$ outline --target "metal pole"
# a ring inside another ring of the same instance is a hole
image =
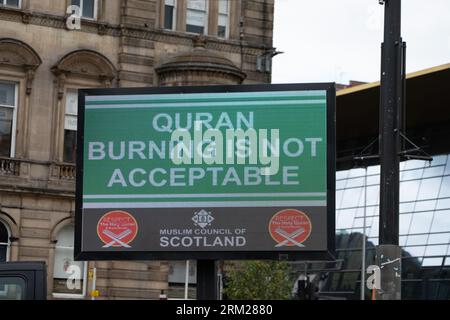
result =
[[[186,264],[185,281],[185,300],[188,300],[189,295],[189,275],[190,261],[188,260],[186,260]]]
[[[380,197],[379,245],[377,249],[377,261],[381,269],[381,282],[380,299],[401,299],[401,281],[390,268],[383,268],[391,261],[400,261],[401,251],[398,246],[399,242],[399,174],[400,124],[403,90],[402,71],[403,42],[401,36],[401,0],[385,0],[385,18],[384,41],[382,48],[382,60],[380,110],[380,162],[381,166]]]
[[[365,300],[365,290],[366,258],[366,230],[367,226],[366,222],[367,204],[367,167],[365,167],[365,172],[364,193],[363,191],[364,197],[363,222],[363,227],[362,248],[362,258],[361,279],[361,300]]]
[[[97,293],[95,292],[97,291],[96,286],[97,275],[96,274],[97,269],[95,265],[93,269],[92,289],[91,298],[92,300],[96,300]]]
[[[219,290],[218,297],[219,300],[223,300],[223,265],[222,265],[218,274],[218,283],[219,281],[218,290]]]
[[[217,274],[216,269],[216,260],[197,260],[197,300],[217,300],[217,285],[216,278]]]
[[[399,158],[398,156],[400,136],[399,131],[400,125],[399,121],[402,96],[402,65],[401,61],[402,47],[402,41],[400,35],[401,0],[388,0],[385,4],[385,40],[383,46],[383,55],[381,81],[380,139],[381,162],[380,209],[380,244],[398,245],[399,241]]]

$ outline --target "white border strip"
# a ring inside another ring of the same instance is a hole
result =
[[[138,101],[143,100],[171,100],[181,98],[193,98],[202,99],[202,98],[214,100],[226,98],[250,98],[254,97],[258,98],[265,97],[302,97],[309,96],[313,97],[322,96],[326,96],[326,90],[304,90],[302,91],[277,91],[255,92],[230,92],[226,93],[222,92],[202,93],[185,93],[151,94],[125,95],[127,94],[119,95],[104,95],[86,96],[86,102],[109,101],[107,100],[118,101],[125,101],[134,100]]]
[[[324,193],[243,193],[245,194],[239,193],[231,194],[148,194],[112,195],[87,195],[83,196],[83,199],[165,199],[188,198],[223,198],[244,197],[242,198],[251,197],[284,197],[324,197],[328,194]]]
[[[83,209],[116,209],[139,208],[197,208],[201,207],[206,208],[224,208],[231,207],[229,208],[248,207],[297,207],[301,206],[306,207],[319,207],[326,206],[327,201],[241,201],[237,202],[178,202],[180,203],[172,202],[148,202],[138,203],[134,202],[112,203],[83,203]]]
[[[161,108],[183,108],[202,107],[229,107],[236,106],[236,102],[195,102],[193,103],[188,101],[185,103],[156,103],[134,104],[112,104],[92,105],[88,105],[84,108],[87,110],[112,109],[138,109]],[[268,105],[272,106],[281,105],[303,105],[307,104],[311,105],[322,104],[326,104],[326,100],[297,100],[293,101],[266,101],[242,102],[239,106],[264,106]]]

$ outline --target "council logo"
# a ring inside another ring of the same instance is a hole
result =
[[[138,230],[138,225],[134,217],[130,213],[123,211],[111,211],[101,217],[97,225],[97,233],[99,237],[104,244],[103,248],[131,248],[130,244],[136,237]]]
[[[286,209],[275,214],[270,221],[269,226],[269,232],[271,236],[276,243],[275,248],[288,247],[297,247],[304,248],[305,246],[303,243],[309,238],[312,230],[312,225],[308,216],[303,212],[293,209]]]
[[[195,226],[198,226],[203,229],[209,226],[211,226],[211,223],[215,220],[213,216],[212,217],[211,212],[207,212],[206,210],[202,210],[200,211],[195,213],[192,219],[192,222],[193,220]]]

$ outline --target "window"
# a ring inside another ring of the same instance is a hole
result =
[[[91,19],[96,19],[97,17],[97,0],[72,0],[72,5],[76,5],[76,6],[80,7],[81,16],[84,18]]]
[[[412,181],[404,182],[400,182],[400,202],[416,201],[417,199],[417,195],[420,185],[420,180],[414,180]]]
[[[0,276],[0,300],[25,300],[26,284],[25,279],[20,277]]]
[[[271,72],[272,66],[272,56],[269,54],[266,53],[258,56],[257,55],[257,60],[256,62],[257,66],[257,71],[260,72]]]
[[[67,163],[76,163],[77,141],[77,118],[78,102],[77,91],[73,90],[68,90],[66,94],[65,120],[64,127],[64,140],[63,161]]]
[[[21,4],[21,1],[19,0],[0,0],[0,6],[5,6],[19,8]]]
[[[442,265],[443,259],[442,257],[438,258],[425,258],[422,265],[423,267],[440,266]]]
[[[428,200],[426,201],[417,201],[415,207],[415,212],[426,211],[434,210],[436,207],[437,200]]]
[[[449,156],[447,161],[446,168],[444,172],[445,175],[450,174],[450,156]]]
[[[365,182],[365,179],[363,178],[351,178],[353,179],[348,179],[347,182],[346,188],[361,187],[363,187]]]
[[[403,250],[402,270],[405,279],[423,279],[425,272],[439,270],[441,266],[450,265],[450,211],[450,159],[447,155],[435,156],[431,164],[424,161],[407,161],[401,163],[400,208],[400,244]],[[336,173],[339,189],[336,193],[336,224],[338,239],[339,235],[352,232],[362,232],[355,228],[361,228],[364,205],[361,201],[364,182],[360,182],[364,174],[357,170],[346,170]],[[374,245],[378,245],[379,221],[378,211],[379,193],[379,166],[368,168],[369,178],[374,177],[367,189],[367,222],[369,242]],[[358,267],[358,265],[351,265],[354,261],[354,254],[347,253],[349,249],[355,247],[355,242],[351,242],[351,236],[347,234],[345,243],[337,242],[339,248],[347,249],[338,257],[346,259],[347,266]],[[448,278],[447,274],[436,274],[432,277],[439,278]],[[410,293],[411,297],[418,297],[422,293],[418,292]],[[448,292],[444,292],[444,298],[448,297]],[[356,208],[356,215],[352,214]],[[422,289],[422,284],[418,287]]]
[[[372,238],[372,237],[375,238],[379,236],[379,217],[375,217],[374,216],[372,225],[370,229],[370,233],[368,233],[368,236]],[[370,240],[373,241],[375,240]]]
[[[57,241],[55,249],[54,268],[53,278],[54,276],[53,294],[64,294],[80,296],[84,296],[86,291],[86,266],[84,262],[74,262],[74,227],[70,225],[62,229],[61,229],[57,236]],[[70,276],[74,281],[68,281]],[[72,287],[68,287],[68,282],[70,283]],[[76,281],[78,281],[78,286],[76,282]]]
[[[413,246],[411,247],[405,247],[403,248],[405,252],[410,254],[410,256],[415,257],[422,257],[424,254],[426,247],[427,246]]]
[[[222,38],[229,38],[234,36],[235,31],[231,26],[237,22],[232,20],[235,16],[233,12],[236,10],[234,3],[230,0],[159,0],[159,5],[161,18],[159,27],[169,30],[176,30],[180,32],[184,32],[216,36]]]
[[[427,246],[425,253],[425,256],[445,256],[447,252],[448,246],[448,244],[444,244],[446,245],[431,245]]]
[[[357,207],[358,205],[359,199],[361,194],[363,190],[363,188],[353,188],[351,189],[346,189],[344,193],[344,196],[342,201],[341,208],[348,208]]]
[[[189,261],[189,268],[187,271],[186,269],[187,265],[187,261],[171,261],[169,264],[169,273],[168,277],[169,287],[169,294],[171,298],[178,299],[184,299],[185,295],[186,277],[186,272],[188,272],[188,299],[195,299],[195,288],[197,280],[196,277],[196,261]]]
[[[418,196],[418,200],[435,199],[438,197],[439,193],[440,185],[441,187],[442,178],[438,178],[426,179],[422,180]]]
[[[340,210],[340,212],[336,224],[336,229],[347,229],[352,227],[354,221],[355,215],[355,209],[348,209],[344,210]]]
[[[219,0],[219,5],[218,26],[218,36],[224,38],[228,38],[229,36],[229,23],[230,1],[228,0]]]
[[[412,170],[402,171],[401,176],[401,181],[404,181],[421,179],[423,176],[424,169],[416,169]]]
[[[412,214],[401,214],[399,219],[400,225],[399,231],[401,235],[403,235],[408,234],[409,228],[410,230],[410,225],[412,217]]]
[[[423,245],[427,243],[428,235],[409,235],[406,244],[408,246]]]
[[[17,93],[16,84],[8,82],[0,82],[0,157],[14,157],[15,149],[15,137],[16,125]]]
[[[88,50],[78,50],[68,54],[56,64],[52,70],[55,75],[58,88],[58,99],[55,99],[55,107],[57,113],[53,119],[53,126],[58,128],[58,133],[52,136],[52,143],[55,147],[53,157],[60,162],[75,164],[77,147],[76,142],[78,96],[77,89],[81,87],[89,88],[113,86],[113,81],[116,76],[116,70],[111,62],[102,55],[94,51]],[[85,70],[81,73],[77,69],[81,64]]]
[[[421,213],[416,212],[413,216],[409,232],[411,234],[429,233],[431,225],[433,217],[433,212],[419,212]]]
[[[421,160],[412,160],[404,162],[405,165],[404,170],[416,169],[423,168],[424,168],[426,162]]]
[[[177,0],[165,0],[164,13],[164,28],[170,30],[175,30],[176,28],[176,8]]]
[[[444,173],[445,167],[443,166],[440,166],[436,167],[432,167],[424,169],[423,179],[424,178],[435,177],[442,176]]]
[[[9,241],[10,237],[9,232],[5,224],[1,221],[0,222],[0,263],[5,262],[9,260],[9,245],[10,247]]]
[[[187,0],[186,24],[186,31],[189,32],[201,34],[207,34],[207,23],[208,19],[207,10],[208,10],[207,5],[207,0]]]
[[[440,198],[443,198],[450,197],[450,176],[448,176],[443,178],[442,184],[440,192]]]
[[[450,234],[448,233],[441,233],[439,234],[432,234],[430,235],[428,240],[428,244],[445,244],[450,242]]]
[[[445,262],[445,266],[450,266],[450,257],[447,257]]]
[[[435,233],[436,232],[446,232],[450,231],[450,210],[440,210],[435,212],[433,222],[431,229],[431,232]]]

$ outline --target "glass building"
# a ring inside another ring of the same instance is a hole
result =
[[[435,155],[432,162],[414,160],[402,162],[400,166],[400,244],[403,250],[402,267],[402,299],[450,299],[450,155]],[[340,270],[326,273],[326,284],[321,290],[322,295],[352,299],[360,299],[360,289],[362,258],[362,243],[365,225],[367,255],[366,256],[366,265],[375,264],[375,247],[378,243],[379,223],[379,198],[380,166],[373,166],[366,169],[354,169],[337,172],[336,197],[336,237],[337,259],[343,260]],[[366,288],[366,297],[370,298],[370,293]]]

